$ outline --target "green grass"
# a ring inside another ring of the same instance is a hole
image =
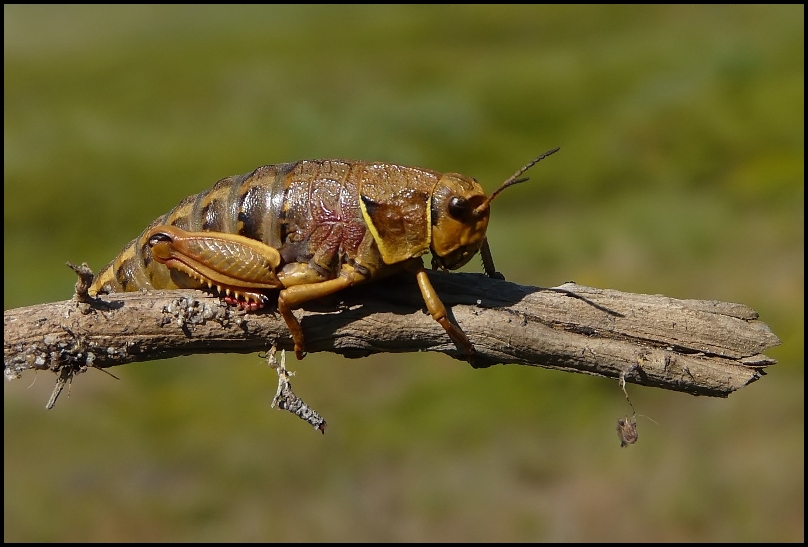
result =
[[[4,6],[4,309],[69,298],[75,280],[66,260],[100,268],[153,219],[219,179],[266,164],[327,156],[387,161],[473,175],[490,191],[532,157],[557,145],[563,150],[530,170],[531,181],[507,191],[495,201],[489,234],[498,268],[519,284],[551,286],[570,280],[597,287],[746,303],[756,309],[784,343],[768,353],[780,362],[759,382],[722,401],[629,386],[634,406],[659,424],[640,418],[639,444],[620,450],[614,423],[630,410],[615,382],[519,366],[477,371],[442,356],[400,355],[354,360],[314,354],[296,365],[295,390],[330,422],[323,438],[290,415],[269,409],[276,381],[258,356],[203,356],[120,367],[119,382],[93,370],[80,377],[51,413],[43,410],[54,380],[51,374],[31,375],[4,387],[4,540],[9,541],[556,541],[804,541],[804,6],[483,6],[427,6]]]

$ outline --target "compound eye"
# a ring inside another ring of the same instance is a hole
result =
[[[448,212],[451,217],[457,220],[462,220],[468,216],[470,209],[469,202],[464,198],[455,196],[450,199],[448,206]]]

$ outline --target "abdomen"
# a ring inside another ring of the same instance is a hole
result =
[[[152,259],[146,235],[156,225],[172,225],[191,232],[209,231],[239,234],[260,241],[279,250],[284,264],[307,261],[327,278],[337,274],[342,263],[357,260],[372,265],[381,263],[375,243],[368,245],[366,240],[369,236],[359,205],[359,197],[363,177],[368,177],[368,163],[334,160],[298,161],[261,167],[251,173],[222,179],[209,190],[186,198],[168,213],[158,218],[124,248],[118,256],[98,273],[90,289],[91,294],[132,291],[143,289],[171,289],[180,288],[168,268]],[[417,179],[431,178],[431,172],[397,166],[390,166],[400,170],[417,172]],[[365,256],[358,256],[360,245]],[[183,287],[188,288],[190,283],[183,281]]]

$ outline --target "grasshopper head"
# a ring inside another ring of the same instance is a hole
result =
[[[445,174],[440,179],[433,193],[431,208],[431,220],[432,224],[431,249],[434,265],[443,269],[453,270],[465,265],[480,249],[485,241],[490,212],[490,205],[494,198],[507,187],[526,181],[528,178],[520,178],[522,174],[542,159],[557,151],[557,148],[540,155],[507,179],[489,198],[475,179],[454,173]]]
[[[432,233],[431,249],[434,263],[442,269],[456,269],[467,263],[479,250],[484,240],[489,218],[490,209],[486,202],[487,198],[481,186],[472,178],[453,173],[449,173],[442,176],[432,195],[431,210]]]

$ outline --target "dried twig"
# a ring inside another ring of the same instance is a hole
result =
[[[590,374],[697,395],[724,396],[759,379],[775,361],[762,353],[781,342],[759,318],[756,312],[745,305],[714,301],[684,300],[590,288],[570,283],[554,288],[522,286],[476,274],[431,272],[432,282],[448,309],[476,347],[475,366],[490,366],[497,363],[530,365]],[[102,369],[128,363],[200,353],[250,353],[277,348],[292,349],[289,333],[281,317],[271,310],[243,312],[197,290],[112,294],[100,300],[83,298],[4,311],[4,366],[6,378],[14,379],[27,369],[53,370],[64,384],[89,366]],[[425,313],[420,293],[410,276],[400,276],[350,289],[311,303],[297,313],[304,329],[308,352],[330,351],[354,358],[381,352],[439,351],[462,360],[463,352],[453,345],[443,329]]]

